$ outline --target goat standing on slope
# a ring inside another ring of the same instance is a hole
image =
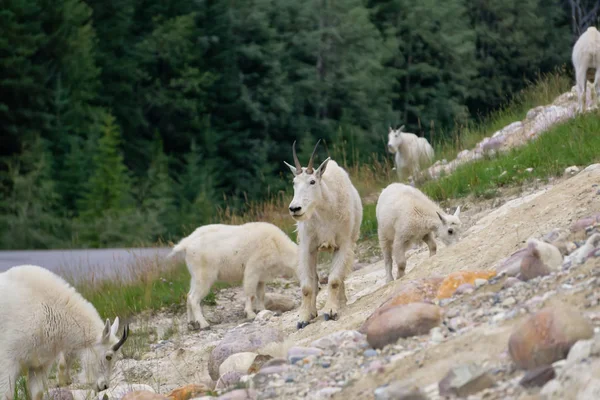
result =
[[[402,181],[412,175],[415,180],[419,171],[432,163],[434,156],[434,150],[427,140],[412,133],[403,132],[404,124],[399,129],[395,130],[390,127],[388,135],[388,151],[393,154],[395,153],[395,165],[399,180]]]
[[[298,259],[298,246],[277,226],[263,222],[254,222],[241,225],[214,224],[202,226],[178,243],[173,249],[169,257],[180,251],[185,251],[185,261],[191,276],[190,290],[188,294],[187,303],[188,326],[191,330],[208,328],[209,324],[203,316],[201,302],[210,291],[211,287],[216,280],[220,280],[231,283],[242,281],[246,298],[245,312],[248,318],[252,319],[256,316],[255,311],[264,310],[265,283],[280,274],[295,276]]]
[[[435,203],[419,190],[411,186],[393,182],[380,193],[376,207],[376,216],[378,223],[378,233],[380,245],[383,252],[387,283],[393,280],[392,269],[392,254],[397,264],[397,280],[404,275],[406,264],[405,254],[412,244],[420,243],[422,241],[426,243],[432,256],[436,253],[437,247],[434,235],[448,246],[458,239],[461,222],[459,218],[460,206],[456,210],[454,215],[447,215]]]
[[[81,354],[84,361],[83,368],[89,378],[88,382],[95,385],[94,390],[101,391],[107,389],[110,383],[116,353],[128,337],[129,327],[125,327],[122,338],[118,339],[116,335],[119,325],[118,317],[111,326],[108,318],[104,324],[96,309],[63,279],[48,270],[38,266],[24,265],[14,267],[0,274],[0,322],[0,398],[12,400],[16,382],[23,368],[28,374],[27,386],[32,400],[42,400],[47,373],[60,354]]]
[[[576,76],[576,81],[578,96],[578,112],[583,112],[587,107],[587,71],[592,68],[595,69],[595,77],[594,84],[596,95],[596,103],[600,97],[600,32],[593,26],[587,29],[578,39],[573,47],[572,58]]]
[[[351,182],[348,173],[334,161],[327,158],[317,169],[313,168],[314,158],[320,139],[314,149],[306,168],[302,167],[296,154],[295,141],[293,145],[293,155],[295,166],[285,163],[294,175],[294,196],[289,206],[289,212],[297,222],[299,245],[299,263],[297,272],[300,282],[303,297],[297,328],[303,329],[312,319],[317,317],[316,299],[318,291],[317,264],[318,251],[333,251],[332,265],[328,280],[328,299],[323,309],[325,320],[337,318],[340,308],[346,305],[345,278],[354,260],[354,247],[359,237],[362,214],[362,204],[358,192]]]

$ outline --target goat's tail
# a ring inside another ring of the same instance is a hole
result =
[[[165,259],[169,259],[176,255],[178,253],[187,249],[187,238],[183,238],[179,243],[174,246],[171,252],[167,255]]]

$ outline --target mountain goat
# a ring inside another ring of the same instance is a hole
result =
[[[388,135],[388,151],[395,154],[395,165],[399,180],[407,179],[411,175],[416,179],[416,175],[420,170],[433,162],[434,154],[434,150],[427,140],[412,133],[403,132],[404,124],[399,129],[395,130],[390,127]]]
[[[112,326],[108,318],[104,324],[96,309],[62,278],[42,267],[30,265],[23,265],[14,267],[0,274],[0,291],[3,295],[0,300],[0,392],[4,399],[12,399],[16,381],[23,369],[28,374],[27,387],[32,399],[41,400],[48,371],[60,354],[82,354],[85,360],[84,369],[91,378],[89,383],[95,383],[95,389],[99,392],[108,388],[117,351],[121,348],[129,334],[129,326],[125,326],[121,339],[116,336],[120,321],[116,317]]]
[[[393,281],[392,268],[392,253],[397,265],[397,280],[404,275],[406,264],[405,252],[409,249],[410,245],[422,241],[427,244],[431,257],[435,254],[437,250],[434,234],[447,245],[454,243],[458,238],[461,222],[459,218],[460,206],[456,210],[454,215],[445,214],[435,203],[419,190],[411,186],[398,183],[393,183],[386,187],[380,194],[376,207],[376,216],[378,223],[378,235],[381,249],[383,253],[387,282]]]
[[[289,212],[296,221],[299,241],[299,258],[298,273],[303,297],[299,316],[298,329],[304,328],[312,319],[317,317],[316,299],[318,291],[317,266],[318,251],[333,251],[332,265],[328,280],[328,299],[323,309],[325,320],[336,319],[340,308],[347,303],[344,280],[354,260],[354,247],[359,237],[362,214],[362,204],[358,192],[351,182],[348,173],[334,161],[327,157],[316,170],[313,166],[314,158],[320,139],[314,149],[306,168],[302,167],[297,156],[294,141],[293,148],[293,155],[295,166],[285,163],[294,175],[293,184],[294,196],[289,206]]]
[[[594,85],[596,93],[596,102],[600,96],[600,32],[593,26],[587,29],[577,40],[573,48],[572,57],[572,61],[575,71],[578,96],[578,112],[583,112],[587,105],[587,71],[592,68],[595,69],[595,76]]]
[[[180,251],[185,251],[185,261],[191,276],[190,290],[187,299],[188,326],[191,330],[208,328],[210,325],[203,316],[201,302],[209,292],[213,283],[217,280],[233,283],[242,281],[246,298],[245,313],[250,320],[256,316],[255,311],[264,310],[265,282],[281,274],[295,275],[298,262],[298,246],[280,229],[274,225],[263,222],[254,222],[241,225],[212,224],[200,227],[179,242],[173,249],[169,257]]]

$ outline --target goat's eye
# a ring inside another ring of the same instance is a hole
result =
[[[453,228],[449,228],[451,229],[448,229],[448,234],[451,235],[455,232],[454,231]]]
[[[108,354],[107,356],[106,354],[106,359],[107,361],[111,361],[112,359],[112,355]]]
[[[311,180],[310,183],[312,185],[313,185],[317,182],[315,180]]]

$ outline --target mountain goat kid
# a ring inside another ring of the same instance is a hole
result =
[[[34,400],[42,400],[47,373],[60,354],[85,354],[84,370],[91,376],[97,392],[109,388],[116,353],[128,337],[129,328],[126,324],[121,339],[116,336],[119,325],[118,317],[111,326],[108,318],[104,324],[96,309],[62,278],[42,267],[30,265],[23,265],[14,267],[0,274],[0,322],[0,393],[3,399],[12,399],[16,381],[23,369],[28,375],[28,391]]]
[[[175,245],[169,257],[180,251],[185,251],[185,261],[191,276],[190,290],[188,294],[187,303],[188,326],[190,330],[207,329],[210,325],[203,316],[201,302],[210,291],[212,285],[217,280],[233,283],[242,281],[246,298],[245,313],[250,320],[256,316],[255,311],[264,310],[265,283],[280,274],[295,275],[298,262],[298,246],[280,229],[274,225],[262,221],[237,225],[214,224],[201,227]]]
[[[398,271],[396,280],[404,275],[406,264],[405,253],[412,244],[416,244],[422,241],[427,244],[431,257],[436,253],[437,247],[433,233],[443,242],[447,245],[454,243],[458,238],[461,222],[459,218],[460,206],[456,210],[454,215],[445,214],[435,203],[419,190],[411,186],[398,183],[393,183],[386,187],[380,194],[376,207],[376,216],[378,223],[378,235],[381,249],[383,253],[386,273],[386,282],[393,281],[392,268],[392,253],[396,262]]]
[[[583,112],[587,105],[587,71],[592,68],[595,69],[595,76],[594,85],[596,93],[596,102],[600,97],[600,34],[596,27],[591,26],[580,36],[573,47],[572,58],[572,62],[574,66],[576,77],[576,81],[578,96],[578,112]]]
[[[390,127],[388,135],[388,151],[395,154],[395,165],[397,174],[400,181],[407,179],[411,174],[415,180],[416,175],[420,170],[433,162],[434,155],[434,151],[427,139],[418,136],[412,133],[403,132],[404,124],[399,129],[395,130]]]
[[[340,308],[346,305],[345,278],[354,260],[354,247],[359,237],[362,214],[362,204],[358,192],[351,182],[348,173],[334,161],[327,157],[316,170],[313,166],[314,156],[320,141],[318,140],[306,168],[302,167],[297,156],[294,141],[293,148],[293,155],[295,166],[285,163],[293,173],[294,196],[289,206],[289,212],[297,223],[299,246],[299,258],[298,273],[303,297],[297,328],[302,329],[317,315],[316,300],[318,291],[317,264],[318,251],[333,251],[332,265],[328,280],[328,299],[323,309],[325,320],[336,319]]]

